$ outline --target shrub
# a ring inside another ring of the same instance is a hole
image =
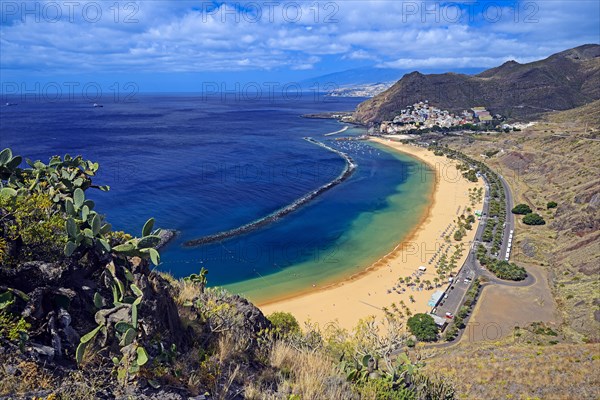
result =
[[[523,215],[532,213],[532,211],[530,207],[526,204],[518,204],[510,211],[514,214],[516,214]]]
[[[458,231],[455,231],[454,236],[453,234],[454,240],[458,241],[462,241],[461,240],[463,236],[462,232],[460,230],[456,230]]]
[[[284,336],[300,333],[300,328],[299,324],[296,319],[291,313],[285,312],[275,312],[268,316],[269,321],[273,324],[273,327],[277,334]]]
[[[534,213],[530,213],[524,216],[523,218],[523,222],[527,225],[545,225],[545,221],[541,215]]]
[[[551,201],[547,203],[547,209],[557,208],[555,207],[557,207],[557,203],[553,201]]]
[[[476,182],[478,181],[475,170],[474,170],[471,169],[466,172],[463,173],[463,177],[464,177],[470,181],[472,182]]]
[[[435,322],[432,316],[428,314],[420,313],[414,315],[408,319],[407,324],[411,332],[418,340],[423,341],[433,341],[437,340],[438,331],[438,327]]]
[[[14,316],[4,311],[0,311],[0,338],[5,339],[12,341],[20,340],[22,334],[26,334],[29,329],[30,329],[31,325],[25,321],[22,317],[18,316]]]
[[[508,280],[518,281],[523,280],[527,277],[527,273],[525,269],[513,263],[509,263],[508,261],[503,260],[490,263],[487,266],[490,271],[495,274],[498,278]]]

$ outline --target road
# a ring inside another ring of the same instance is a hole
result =
[[[445,317],[448,312],[455,315],[463,303],[465,296],[471,285],[473,280],[481,276],[486,276],[487,279],[494,282],[506,282],[497,279],[493,274],[482,268],[476,258],[476,252],[477,246],[481,239],[489,213],[489,183],[486,177],[482,175],[486,185],[482,216],[476,232],[475,239],[472,245],[466,260],[451,284],[446,290],[444,297],[434,309],[436,316]],[[505,196],[506,212],[505,225],[503,235],[503,239],[500,250],[499,259],[504,261],[506,253],[510,231],[514,230],[515,224],[514,217],[511,211],[513,207],[513,198],[509,186],[503,177],[498,175],[503,187]],[[516,284],[526,286],[532,283],[527,280]],[[470,278],[470,282],[464,283],[465,278]]]
[[[498,176],[502,184],[504,191],[505,195],[506,211],[506,226],[505,226],[503,238],[500,250],[499,259],[504,260],[505,259],[509,236],[512,229],[513,233],[515,228],[515,223],[514,216],[511,211],[514,205],[512,194],[508,185],[504,178],[498,174]]]

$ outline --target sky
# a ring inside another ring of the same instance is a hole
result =
[[[46,90],[78,91],[91,89],[150,92],[202,91],[215,83],[231,89],[253,83],[276,82],[281,85],[304,81],[330,73],[358,68],[372,68],[375,82],[378,69],[398,69],[399,74],[414,70],[454,71],[463,68],[490,68],[509,60],[529,62],[578,45],[600,42],[600,1],[523,1],[433,2],[411,1],[251,1],[226,2],[196,1],[14,1],[0,0],[0,79],[2,92]]]

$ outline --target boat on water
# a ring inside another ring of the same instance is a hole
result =
[[[94,103],[93,106],[95,108],[103,107],[103,105],[96,103]]]

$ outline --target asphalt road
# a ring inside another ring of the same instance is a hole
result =
[[[506,226],[505,226],[502,244],[500,250],[499,258],[501,261],[505,259],[508,242],[510,231],[515,229],[515,223],[514,216],[511,211],[514,205],[512,194],[508,185],[504,178],[500,175],[498,175],[504,189],[506,206]]]
[[[444,296],[435,309],[435,314],[441,317],[445,317],[447,312],[452,313],[454,316],[458,311],[464,300],[464,298],[474,279],[484,275],[491,281],[498,282],[505,282],[499,280],[480,265],[476,258],[476,249],[481,240],[487,218],[489,217],[489,183],[484,175],[483,177],[486,187],[481,219],[476,232],[475,239],[466,260],[451,284],[446,290]],[[510,231],[514,229],[515,224],[514,217],[510,210],[513,208],[513,199],[512,194],[507,183],[502,176],[498,175],[504,189],[506,206],[506,223],[504,228],[503,239],[500,251],[499,259],[504,260],[506,253]],[[517,285],[526,286],[532,283],[527,280]],[[464,282],[465,278],[472,279],[467,283]]]

